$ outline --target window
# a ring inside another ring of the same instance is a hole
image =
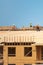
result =
[[[7,64],[10,65],[17,65],[15,64]]]
[[[0,65],[3,65],[3,63],[0,63]]]
[[[24,47],[24,56],[29,57],[27,56],[32,56],[32,47]]]
[[[33,65],[31,64],[23,64],[26,65]]]
[[[41,49],[41,58],[43,61],[43,46]]]
[[[3,46],[0,46],[0,54],[3,54]]]
[[[0,59],[3,59],[3,46],[0,46]]]
[[[8,56],[16,56],[16,47],[8,47]]]

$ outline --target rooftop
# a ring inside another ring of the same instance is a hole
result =
[[[38,31],[43,30],[43,26],[37,26],[39,25],[33,26],[26,27],[18,28],[14,25],[15,26],[0,26],[0,31],[19,31],[20,29],[20,31],[24,30],[22,31],[27,30],[40,30]]]

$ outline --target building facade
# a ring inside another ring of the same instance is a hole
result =
[[[42,64],[43,65],[43,27],[37,27],[39,26],[35,27],[23,28],[19,29],[14,26],[7,26],[1,27],[0,25],[0,65],[35,65],[40,64],[38,65]]]

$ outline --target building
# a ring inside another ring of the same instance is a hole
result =
[[[40,64],[38,65],[42,64],[43,65],[43,27],[41,26],[25,27],[19,29],[15,27],[17,26],[0,26],[0,65],[35,65]]]

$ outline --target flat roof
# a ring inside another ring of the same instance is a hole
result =
[[[8,30],[13,31],[20,31],[31,30],[31,31],[34,30],[40,30],[38,31],[43,30],[43,26],[38,26],[26,27],[17,28],[14,24],[13,26],[0,26],[0,31],[10,31]]]

